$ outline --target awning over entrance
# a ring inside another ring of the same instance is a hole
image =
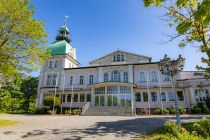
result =
[[[96,83],[88,86],[88,87],[93,88],[95,88],[105,86],[123,86],[132,87],[136,87],[136,84],[131,83],[117,82],[99,82],[101,83]]]

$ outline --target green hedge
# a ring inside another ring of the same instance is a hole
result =
[[[55,106],[60,106],[61,104],[60,98],[58,97],[50,96],[48,96],[44,98],[44,100],[43,105],[46,106],[50,106],[52,109],[53,103],[54,105],[54,98],[55,100]]]

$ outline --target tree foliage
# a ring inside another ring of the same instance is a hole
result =
[[[43,105],[46,106],[50,106],[52,109],[54,102],[55,104],[55,106],[60,106],[61,104],[60,98],[52,96],[48,96],[44,98]],[[55,103],[54,101],[55,99]]]
[[[38,80],[39,82],[38,77],[25,77],[27,78],[23,79],[21,86],[21,92],[23,93],[24,103],[23,101],[24,106],[23,107],[26,112],[28,112],[30,108],[30,104],[31,102],[34,106],[35,104],[36,97],[37,93],[38,83]]]
[[[0,0],[0,71],[5,77],[12,74],[20,72],[30,72],[37,69],[43,63],[45,59],[49,57],[49,52],[48,54],[44,45],[47,39],[43,38],[47,36],[47,35],[43,27],[43,22],[38,21],[32,17],[34,14],[34,7],[29,5],[29,0]]]
[[[37,92],[38,82],[38,78],[36,77],[27,77],[23,75],[18,75],[10,80],[9,82],[5,83],[4,84],[1,88],[0,86],[0,112],[9,112],[16,113],[27,112],[31,112],[35,111],[35,104]]]
[[[166,21],[169,22],[169,26],[171,27],[175,27],[177,34],[175,35],[170,36],[170,40],[168,41],[171,41],[176,38],[181,37],[182,39],[179,44],[179,47],[193,46],[194,47],[199,48],[201,52],[206,54],[208,56],[205,58],[201,58],[201,61],[208,65],[205,68],[198,66],[197,67],[198,70],[203,70],[207,72],[207,74],[203,75],[207,78],[209,78],[210,76],[210,34],[209,36],[210,28],[210,0],[177,0],[173,1],[165,0],[144,0],[144,3],[146,7],[148,7],[152,5],[166,9],[165,18]]]
[[[20,92],[20,87],[22,82],[20,81],[22,81],[20,76],[16,76],[16,77],[12,79],[13,80],[9,82],[1,88],[0,89],[0,111],[3,112],[13,112],[17,110],[21,110],[23,99],[22,98],[23,95],[21,91]]]

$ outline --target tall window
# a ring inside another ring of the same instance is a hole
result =
[[[73,85],[73,76],[70,76],[70,85]]]
[[[128,74],[129,73],[125,72],[123,74],[123,79],[125,83],[128,83]]]
[[[73,98],[73,102],[78,102],[78,94],[74,94]]]
[[[119,54],[117,54],[117,61],[121,61],[121,55]]]
[[[208,92],[208,90],[206,89],[199,89],[195,90],[195,95],[196,101],[201,102],[205,101],[207,97],[208,98],[209,97]]]
[[[151,81],[153,82],[157,82],[157,72],[156,71],[152,71],[151,74]]]
[[[50,85],[51,83],[51,75],[48,75],[47,78],[47,85]]]
[[[116,55],[113,55],[113,61],[116,62]]]
[[[135,94],[135,101],[137,102],[141,102],[141,94],[142,93],[138,92],[136,93]]]
[[[85,84],[84,83],[84,76],[80,76],[79,83],[81,85]]]
[[[93,84],[93,79],[94,81],[93,77],[94,79],[93,75],[90,75],[89,78],[89,84]]]
[[[57,75],[53,75],[53,85],[56,85],[57,79]]]
[[[120,72],[116,70],[115,69],[112,73],[112,81],[115,82],[120,82]]]
[[[152,102],[156,102],[157,100],[157,92],[151,92],[151,98]]]
[[[168,92],[169,101],[175,101],[175,96],[173,92]]]
[[[57,68],[58,66],[58,60],[56,60],[54,66],[54,68]]]
[[[121,57],[121,61],[124,61],[124,55],[122,53]]]
[[[184,101],[184,96],[183,91],[177,91],[177,97],[179,101]]]
[[[90,102],[91,102],[91,95],[92,94],[88,93],[86,98],[87,100],[85,101]]]
[[[163,76],[163,80],[166,81],[170,81],[170,79],[169,75],[165,74]]]
[[[144,102],[148,102],[148,92],[143,92],[143,100]]]
[[[161,92],[161,96],[159,97],[161,97],[161,101],[166,101],[166,96],[165,92]]]
[[[48,68],[52,68],[52,61],[49,61]]]
[[[71,102],[71,94],[67,94],[67,102]]]
[[[144,72],[140,72],[140,82],[145,82],[146,80],[145,81],[145,76]]]
[[[80,102],[84,102],[85,100],[85,94],[80,94]]]
[[[104,82],[108,82],[108,73],[104,73]]]

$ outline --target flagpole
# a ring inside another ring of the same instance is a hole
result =
[[[65,70],[64,73],[64,77],[63,90],[62,100],[61,107],[61,113],[62,115],[63,102],[63,96],[65,95],[64,91],[65,92],[64,90],[65,86]],[[66,96],[64,97],[66,98]],[[66,99],[64,100],[66,101]]]
[[[162,113],[163,115],[163,108],[162,95],[162,90],[160,78],[160,72],[158,71],[159,80],[159,84],[160,94],[161,105]]]
[[[71,112],[72,106],[73,94],[73,82],[72,80],[72,86],[71,93],[71,97],[70,110],[70,114]]]
[[[149,85],[148,81],[149,83],[148,71],[147,72],[147,88],[148,100],[149,113],[150,116],[150,108],[149,95]]]
[[[58,76],[56,72],[56,76],[55,87],[54,97],[53,106],[53,114],[54,116],[55,103],[56,92],[57,80]]]

